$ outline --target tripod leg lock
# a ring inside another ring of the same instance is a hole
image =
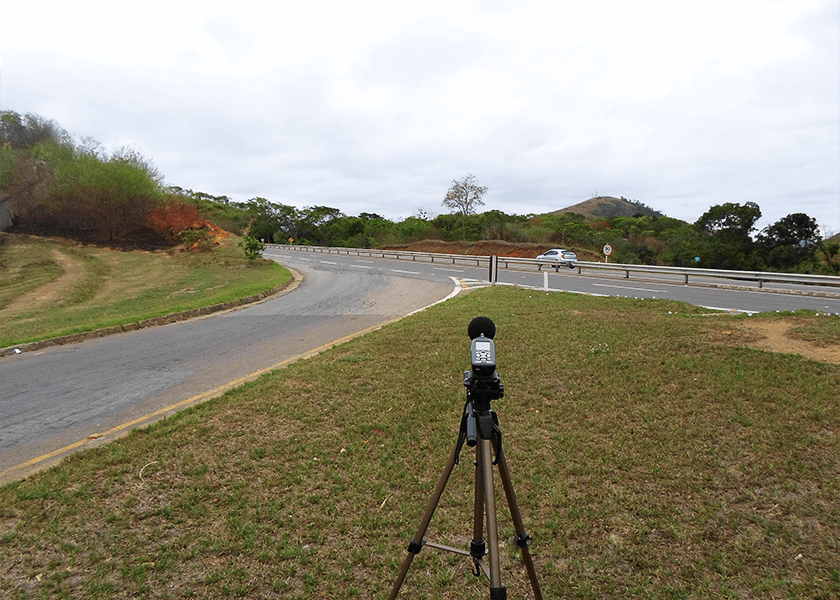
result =
[[[424,540],[420,542],[416,542],[412,539],[409,544],[407,551],[412,554],[418,554],[422,549],[426,542]]]
[[[485,540],[482,539],[477,541],[475,540],[471,541],[470,550],[470,555],[476,559],[480,559],[484,557],[486,553],[486,545]]]
[[[515,536],[516,543],[519,548],[523,549],[527,549],[531,541],[531,537],[527,532],[523,532],[523,534]]]

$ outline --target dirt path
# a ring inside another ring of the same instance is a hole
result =
[[[809,359],[827,363],[840,364],[840,339],[837,344],[826,346],[821,346],[805,341],[796,339],[788,335],[789,330],[797,324],[788,320],[756,320],[747,322],[744,326],[749,331],[760,336],[747,344],[752,347],[782,353],[798,354]]]
[[[4,310],[8,314],[12,314],[39,306],[61,304],[63,299],[71,288],[83,275],[84,266],[79,262],[71,258],[55,248],[52,252],[52,260],[59,265],[62,273],[58,278],[14,299]]]

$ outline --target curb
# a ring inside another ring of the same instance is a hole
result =
[[[295,289],[302,280],[301,275],[292,269],[288,269],[292,274],[292,280],[272,290],[228,302],[148,319],[137,322],[53,338],[8,347],[0,348],[0,357],[29,352],[60,345],[72,344],[125,332],[133,331],[195,319],[261,302],[282,292],[287,293]]]

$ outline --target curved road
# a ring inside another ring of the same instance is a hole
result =
[[[303,282],[293,291],[252,306],[191,321],[116,335],[86,342],[0,358],[0,482],[17,479],[56,462],[73,449],[113,439],[134,426],[141,425],[193,403],[215,396],[235,385],[342,340],[398,318],[447,297],[457,289],[449,275],[418,279],[387,271],[345,270],[288,256],[282,264],[303,273]]]
[[[267,250],[264,255],[304,274],[304,281],[295,291],[249,307],[188,322],[132,332],[78,344],[0,358],[0,482],[18,478],[55,462],[75,448],[102,442],[163,415],[218,394],[261,373],[436,302],[457,290],[453,280],[466,287],[486,284],[487,268],[424,262],[293,251],[281,247]],[[548,290],[621,296],[667,298],[713,308],[751,312],[807,309],[840,314],[840,294],[824,297],[752,290],[722,289],[646,279],[627,280],[606,274],[580,275],[573,270],[541,272],[499,269],[499,282],[541,288],[548,282]]]

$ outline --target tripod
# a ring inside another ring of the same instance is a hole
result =
[[[490,582],[490,600],[505,600],[507,596],[506,588],[501,585],[495,498],[493,484],[493,464],[497,465],[516,532],[516,542],[520,549],[536,600],[543,600],[532,558],[528,548],[530,537],[525,531],[520,512],[516,500],[508,466],[502,448],[502,439],[497,416],[490,408],[490,399],[502,397],[504,388],[496,375],[488,380],[477,379],[468,370],[464,375],[464,384],[467,388],[467,399],[461,421],[458,440],[449,458],[416,533],[408,547],[408,552],[392,588],[390,600],[396,599],[414,556],[426,546],[471,557],[475,566],[474,575],[479,576],[483,572]],[[469,446],[476,446],[475,498],[474,511],[474,536],[468,551],[427,542],[423,538],[454,467],[459,461],[459,457],[465,440]],[[488,551],[484,538],[483,517],[486,517],[487,531],[489,546],[489,565],[484,558]],[[492,461],[491,446],[496,460]]]

